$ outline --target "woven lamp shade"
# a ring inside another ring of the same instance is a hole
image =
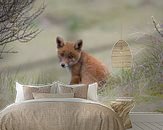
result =
[[[132,64],[132,56],[129,46],[127,42],[123,40],[119,40],[113,47],[112,52],[112,58],[111,56],[112,60],[112,67],[115,68],[130,68]]]

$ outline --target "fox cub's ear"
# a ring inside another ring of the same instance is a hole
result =
[[[75,49],[77,50],[81,50],[83,43],[83,41],[81,40],[77,40],[74,46]]]
[[[60,48],[64,46],[64,41],[62,37],[57,36],[56,40],[57,46],[57,48]]]

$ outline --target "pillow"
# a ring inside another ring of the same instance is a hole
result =
[[[55,81],[51,84],[53,84],[51,87],[51,93],[56,94],[57,92],[58,87],[58,83]]]
[[[22,86],[24,85],[22,85],[17,82],[16,83],[16,97],[15,101],[16,103],[19,102],[24,101],[23,87]]]
[[[70,93],[58,94],[44,93],[33,93],[33,95],[34,99],[47,98],[74,98],[74,93]]]
[[[113,101],[111,102],[111,106],[113,110],[117,113],[120,118],[121,116],[121,118],[126,129],[128,129],[132,128],[132,124],[130,119],[129,117],[129,113],[133,108],[135,105],[135,104],[134,100],[130,99],[125,100],[127,99],[119,99],[115,101]]]
[[[24,100],[27,100],[34,99],[32,92],[33,94],[33,92],[44,93],[50,93],[51,87],[52,86],[42,86],[44,87],[40,86],[42,87],[30,86],[23,86],[23,88]]]
[[[65,93],[74,93],[74,98],[82,98],[87,99],[88,86],[84,84],[69,85],[67,85],[59,83],[58,86],[58,90],[60,94]]]
[[[98,101],[97,91],[98,87],[98,84],[96,83],[92,83],[94,84],[89,84],[88,88],[87,99],[90,100],[94,101]]]
[[[17,103],[18,102],[25,101],[23,100],[33,99],[32,91],[33,92],[49,92],[47,93],[53,92],[53,93],[55,92],[56,94],[57,86],[57,82],[55,82],[52,84],[40,86],[23,85],[19,84],[21,83],[16,82],[16,92],[17,90],[16,98],[15,102]]]

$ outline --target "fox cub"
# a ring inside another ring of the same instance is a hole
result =
[[[57,51],[60,62],[61,67],[65,68],[68,67],[71,73],[71,79],[70,84],[80,84],[78,83],[88,84],[96,82],[98,83],[100,89],[104,84],[105,84],[108,77],[109,73],[106,66],[105,66],[99,61],[87,53],[82,50],[83,41],[82,40],[78,40],[75,42],[64,41],[62,37],[57,37],[56,39],[57,47]]]

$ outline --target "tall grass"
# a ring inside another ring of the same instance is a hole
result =
[[[8,104],[12,103],[15,97],[15,90],[13,84],[15,83],[16,75],[10,75],[10,73],[1,73],[0,76],[0,108],[2,108]]]
[[[109,80],[107,85],[104,89],[100,94],[100,95],[105,96],[110,98],[122,96],[131,96],[137,98],[141,96],[157,96],[161,97],[163,93],[163,46],[162,42],[152,43],[154,42],[146,44],[146,48],[137,54],[133,56],[134,58],[133,65],[131,68],[127,69],[122,69],[117,73],[113,75],[112,76]]]
[[[0,73],[0,110],[9,104],[13,103],[15,101],[16,91],[16,87],[15,85],[16,81],[20,82],[22,84],[36,85],[44,84],[48,84],[53,82],[54,80],[54,78],[51,73],[45,72],[21,72],[11,73],[5,71]]]

